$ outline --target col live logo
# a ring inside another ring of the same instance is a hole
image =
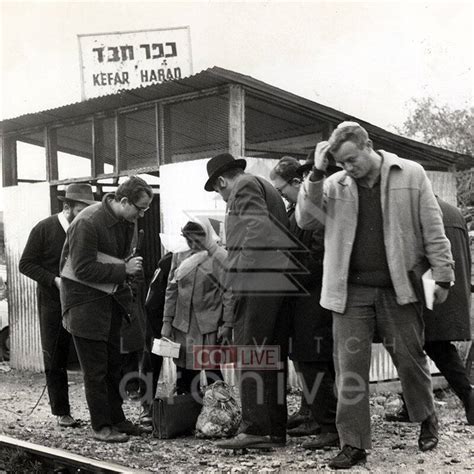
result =
[[[193,345],[193,368],[196,370],[214,369],[226,364],[233,364],[235,368],[242,370],[280,370],[283,366],[280,357],[280,347],[271,345],[228,345],[224,346],[216,345]]]

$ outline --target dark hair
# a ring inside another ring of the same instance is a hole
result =
[[[115,200],[119,202],[122,198],[126,197],[130,203],[135,203],[141,199],[143,193],[147,193],[148,197],[153,198],[153,190],[143,179],[136,176],[130,176],[127,180],[120,184],[115,193]]]
[[[197,223],[192,221],[188,221],[182,229],[182,235],[187,239],[194,240],[195,237],[205,237],[206,233],[202,226]]]
[[[270,179],[273,180],[278,176],[288,183],[289,183],[296,178],[301,178],[297,170],[301,167],[300,163],[297,159],[290,156],[283,156],[278,162],[275,167],[271,170],[270,175]]]

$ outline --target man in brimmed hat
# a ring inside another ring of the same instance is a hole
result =
[[[95,203],[91,186],[87,184],[71,184],[67,188],[64,196],[57,196],[63,203],[62,212],[53,215],[39,222],[32,230],[30,234],[19,263],[20,272],[38,282],[37,290],[40,330],[46,380],[51,410],[52,414],[56,416],[59,425],[65,427],[72,427],[78,423],[71,417],[68,390],[67,365],[71,336],[62,326],[62,320],[59,289],[61,281],[59,274],[59,263],[62,249],[66,236],[67,229],[79,212],[91,204]]]
[[[270,347],[279,349],[278,361],[271,370],[263,370],[257,365],[239,370],[242,407],[242,422],[239,434],[232,439],[220,442],[216,446],[227,449],[279,447],[286,444],[286,421],[287,417],[285,373],[287,353],[287,339],[286,316],[282,313],[283,291],[275,291],[287,267],[288,257],[281,252],[281,248],[287,248],[287,234],[288,220],[283,202],[275,188],[265,180],[244,172],[246,160],[236,159],[230,154],[221,154],[211,159],[207,165],[208,180],[205,185],[205,191],[217,191],[227,203],[225,230],[229,269],[227,287],[236,295],[236,306],[234,328],[234,339],[237,346],[249,351],[257,349],[261,352]],[[229,333],[222,336],[228,339]]]

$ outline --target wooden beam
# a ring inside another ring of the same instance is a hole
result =
[[[18,183],[18,163],[17,158],[16,137],[4,137],[2,140],[1,153],[2,165],[3,183],[3,187],[12,186],[16,186]]]
[[[91,168],[91,172],[93,177],[94,177],[103,172],[103,160],[101,160],[101,152],[100,154],[101,147],[104,142],[104,137],[103,128],[100,123],[100,121],[93,117],[92,124],[92,147]]]
[[[238,157],[244,156],[245,152],[245,92],[242,86],[236,85],[229,85],[229,151],[233,156]]]
[[[47,162],[46,179],[49,182],[53,181],[58,179],[58,165],[57,142],[57,132],[55,128],[45,128],[46,159]]]
[[[256,149],[270,147],[267,149],[273,149],[277,150],[278,146],[282,148],[283,152],[285,148],[290,149],[314,148],[315,144],[319,141],[323,139],[322,136],[323,136],[321,132],[316,132],[318,133],[313,133],[286,138],[269,140],[261,141],[254,143],[247,142],[246,149]]]
[[[125,154],[124,155],[123,145],[125,142],[124,137],[126,136],[125,117],[118,113],[116,113],[115,120],[115,142],[116,160],[115,169],[117,174],[127,169],[127,162]]]

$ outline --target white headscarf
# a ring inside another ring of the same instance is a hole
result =
[[[174,280],[178,281],[180,280],[191,272],[206,259],[209,255],[213,255],[218,247],[217,243],[219,239],[211,224],[209,219],[207,217],[191,218],[190,221],[195,223],[202,227],[205,233],[204,243],[203,241],[204,250],[196,251],[180,263],[174,275]]]

